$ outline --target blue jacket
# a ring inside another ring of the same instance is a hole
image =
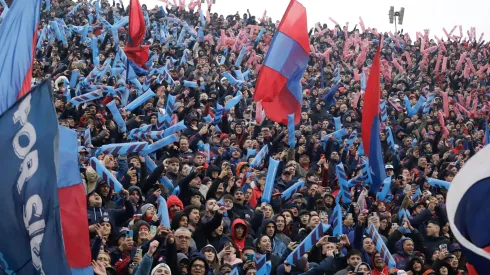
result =
[[[396,268],[406,270],[408,265],[408,264],[412,258],[412,256],[405,253],[403,249],[403,245],[405,241],[410,240],[412,239],[404,237],[402,238],[396,242],[395,247],[395,249],[396,253],[392,255],[396,263]]]

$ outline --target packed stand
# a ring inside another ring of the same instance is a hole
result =
[[[265,14],[260,18],[248,14],[220,15],[210,12],[213,3],[164,3],[151,9],[142,4],[147,26],[144,44],[149,46],[151,59],[146,63],[147,76],[134,76],[129,65],[120,61],[127,38],[127,9],[122,2],[76,2],[51,0],[50,8],[43,7],[33,74],[35,84],[47,77],[52,77],[56,110],[61,124],[77,130],[80,136],[79,163],[87,194],[87,210],[95,274],[161,275],[166,274],[229,274],[235,267],[239,274],[259,274],[256,260],[265,255],[271,266],[270,274],[411,274],[466,274],[465,258],[449,227],[445,207],[446,188],[427,178],[449,182],[468,159],[486,144],[485,127],[487,123],[489,76],[489,44],[478,40],[473,30],[469,31],[470,40],[455,35],[456,29],[447,34],[450,40],[430,39],[427,29],[414,40],[404,33],[383,33],[381,90],[384,108],[381,136],[386,173],[391,177],[391,188],[381,196],[379,190],[371,190],[360,138],[363,101],[363,91],[379,36],[376,29],[346,26],[319,24],[310,30],[311,51],[309,65],[302,79],[303,95],[301,122],[296,128],[296,147],[289,148],[287,126],[270,122],[253,99],[255,81],[277,26]],[[155,144],[162,136],[160,124],[170,119],[170,125],[183,124],[174,142],[147,154],[99,150],[104,145],[141,141]],[[293,266],[284,262],[292,251],[320,224],[334,224],[334,208],[340,203],[342,231],[333,233],[333,225]],[[267,178],[270,157],[279,162],[270,203],[260,202]],[[119,194],[89,163],[89,157],[96,157],[124,187]],[[166,199],[171,227],[161,226],[160,196]],[[351,188],[341,195],[338,171],[341,162]],[[127,110],[128,104],[151,90],[155,93],[131,111]],[[392,267],[376,247],[383,241],[396,264]],[[120,125],[107,105],[116,102],[126,129]],[[300,180],[305,185],[285,199],[285,191]],[[93,91],[95,97],[81,103],[73,100]],[[256,164],[252,161],[263,148],[266,153]],[[380,238],[373,239],[370,227],[376,228]],[[348,131],[338,136],[340,129]]]

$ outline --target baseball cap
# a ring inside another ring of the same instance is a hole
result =
[[[389,165],[385,165],[385,169],[387,170],[388,169],[394,169],[393,165],[387,164]]]

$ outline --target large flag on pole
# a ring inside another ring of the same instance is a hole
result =
[[[3,204],[0,208],[0,215],[2,222],[0,229],[0,271],[4,274],[57,274],[71,274],[65,255],[60,218],[60,207],[58,199],[56,162],[58,150],[58,127],[57,118],[52,99],[51,80],[45,80],[0,116],[0,128],[3,132],[0,136],[0,148],[2,155],[0,162],[2,169],[2,179],[0,183],[0,200]],[[24,5],[24,11],[28,7]]]
[[[145,36],[146,32],[146,28],[144,16],[139,2],[138,0],[130,0],[129,15],[128,42],[124,50],[128,59],[128,65],[130,60],[140,68],[144,67],[149,58],[148,46],[140,46]]]
[[[93,274],[91,263],[91,256],[89,232],[87,231],[88,226],[85,190],[79,171],[77,149],[78,145],[77,134],[75,131],[59,125],[59,143],[57,183],[63,232],[64,246],[67,259],[69,265],[72,270],[72,275],[89,275]]]
[[[260,71],[257,82],[254,98],[256,102],[261,102],[267,116],[273,121],[287,125],[288,119],[288,115],[294,113],[295,124],[299,123],[301,118],[302,91],[301,80],[307,66],[310,50],[307,23],[306,8],[295,0],[291,0],[287,9],[279,25],[264,61],[264,65]]]
[[[21,97],[28,92],[31,88],[33,56],[37,41],[37,31],[40,14],[41,0],[27,0],[23,1],[14,1],[2,23],[0,25],[0,60],[2,61],[0,67],[0,99],[0,114],[4,112],[15,103],[17,99]]]
[[[487,197],[490,192],[490,171],[488,168],[488,160],[490,156],[490,147],[486,146],[471,158],[467,162],[458,173],[453,180],[448,190],[446,207],[451,230],[459,243],[460,243],[467,262],[468,271],[470,275],[487,274],[490,267],[490,234],[488,234],[488,228],[490,228],[490,220],[487,218],[490,211],[490,202]]]
[[[144,17],[139,1],[140,0],[130,0],[129,15],[128,43],[128,47],[138,47],[142,42],[145,36],[146,28]]]
[[[378,47],[371,67],[364,99],[364,107],[362,111],[362,122],[361,126],[362,134],[362,140],[364,147],[365,156],[369,158],[372,172],[372,185],[369,191],[375,194],[386,177],[380,139],[380,68],[380,49],[383,41],[380,38],[380,43]]]

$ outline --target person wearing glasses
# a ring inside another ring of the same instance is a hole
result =
[[[191,234],[190,230],[184,227],[180,227],[180,228],[176,230],[175,234],[176,244],[177,251],[182,253],[189,257],[192,253],[197,252],[198,252],[195,248],[191,247],[190,248],[191,238]]]
[[[201,253],[196,253],[191,260],[190,265],[190,275],[204,275],[208,274],[209,268],[208,264],[206,260]]]

